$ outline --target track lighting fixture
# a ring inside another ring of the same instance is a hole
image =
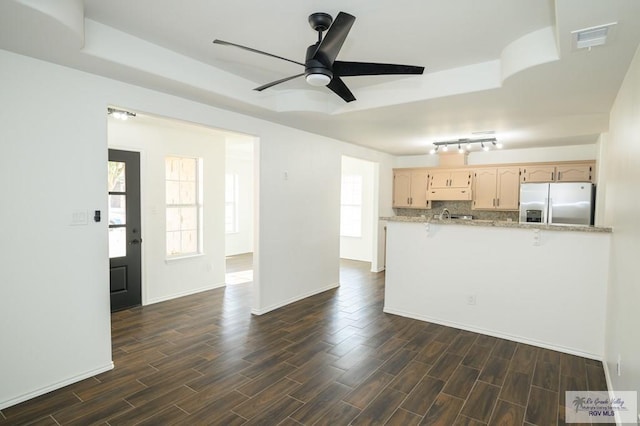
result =
[[[131,117],[135,117],[136,113],[123,110],[121,110],[109,107],[108,110],[108,114],[117,119],[124,120],[122,121],[126,120]]]
[[[492,145],[495,149],[500,149],[504,146],[500,143],[498,143],[496,138],[483,138],[481,139],[461,139],[449,141],[433,142],[433,148],[428,152],[433,155],[437,153],[440,148],[441,148],[443,152],[448,152],[448,145],[457,145],[458,149],[458,153],[462,154],[466,151],[461,147],[464,143],[467,152],[472,150],[472,144],[480,144],[483,151],[488,151]]]

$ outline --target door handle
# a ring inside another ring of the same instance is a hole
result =
[[[130,245],[138,244],[142,243],[142,239],[141,238],[139,239],[134,239],[129,242]]]

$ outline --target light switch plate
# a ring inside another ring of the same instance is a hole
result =
[[[88,211],[86,210],[81,210],[77,209],[79,210],[73,210],[71,214],[71,220],[70,225],[74,226],[83,225],[87,225],[88,223]]]

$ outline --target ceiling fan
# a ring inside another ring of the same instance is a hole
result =
[[[268,83],[253,90],[260,91],[299,77],[304,76],[309,84],[315,86],[326,86],[346,102],[350,102],[356,99],[344,82],[341,77],[372,75],[391,75],[420,74],[424,73],[424,67],[394,64],[340,61],[335,60],[355,20],[354,16],[340,11],[335,20],[327,13],[314,13],[309,16],[309,23],[314,30],[318,32],[318,41],[307,48],[305,63],[289,59],[248,47],[217,39],[212,43],[236,47],[241,49],[298,64],[305,68],[304,72]],[[327,31],[324,37],[323,31]]]

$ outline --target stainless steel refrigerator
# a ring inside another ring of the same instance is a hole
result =
[[[523,183],[520,187],[520,223],[534,223],[568,225],[593,225],[594,213],[595,191],[594,185],[588,182],[582,183],[572,183]]]

